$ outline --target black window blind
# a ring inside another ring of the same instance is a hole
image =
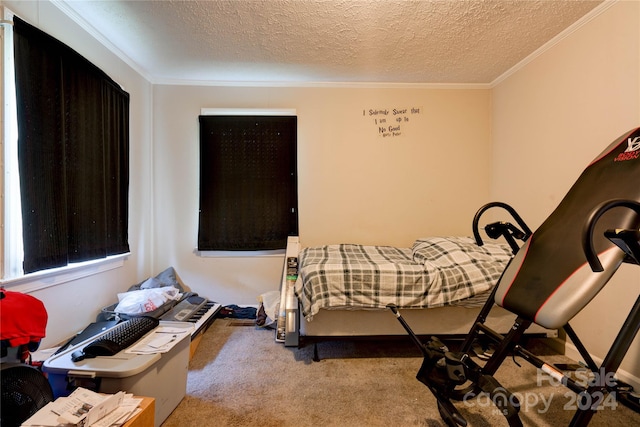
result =
[[[200,116],[200,201],[198,243],[198,251],[214,250],[245,251],[282,249],[286,247],[287,236],[298,234],[297,183],[297,116]]]
[[[129,118],[129,94],[97,67],[69,47],[14,16],[14,44],[18,130],[18,157],[22,208],[24,256],[23,268],[25,273],[66,265],[71,262],[85,261],[128,252]]]

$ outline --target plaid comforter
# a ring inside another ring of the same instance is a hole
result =
[[[488,291],[494,286],[512,255],[509,245],[487,243],[479,248],[472,238],[462,237],[417,239],[412,248],[401,248],[386,246],[369,246],[346,244],[304,248],[298,256],[299,275],[295,285],[295,293],[300,302],[303,314],[309,322],[320,309],[381,309],[392,303],[401,308],[426,308],[452,305]]]

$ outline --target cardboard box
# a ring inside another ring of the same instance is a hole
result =
[[[123,425],[122,427],[154,427],[155,403],[155,399],[150,397],[146,397],[136,396],[136,398],[141,398],[143,399],[140,405],[141,411]]]

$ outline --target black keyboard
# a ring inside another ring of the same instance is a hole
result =
[[[95,340],[80,350],[73,352],[71,356],[73,361],[77,362],[87,358],[92,358],[98,356],[111,356],[125,349],[133,344],[149,332],[156,328],[159,324],[159,320],[152,317],[135,317],[117,325],[106,333]]]

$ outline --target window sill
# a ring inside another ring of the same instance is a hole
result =
[[[198,251],[196,248],[194,252],[198,257],[209,258],[247,258],[270,257],[282,257],[285,253],[285,249],[272,250],[250,251]]]
[[[118,255],[112,256],[105,259],[96,260],[73,264],[63,267],[29,274],[19,277],[0,281],[0,285],[8,290],[25,293],[29,293],[51,287],[59,285],[122,267],[129,254]]]

